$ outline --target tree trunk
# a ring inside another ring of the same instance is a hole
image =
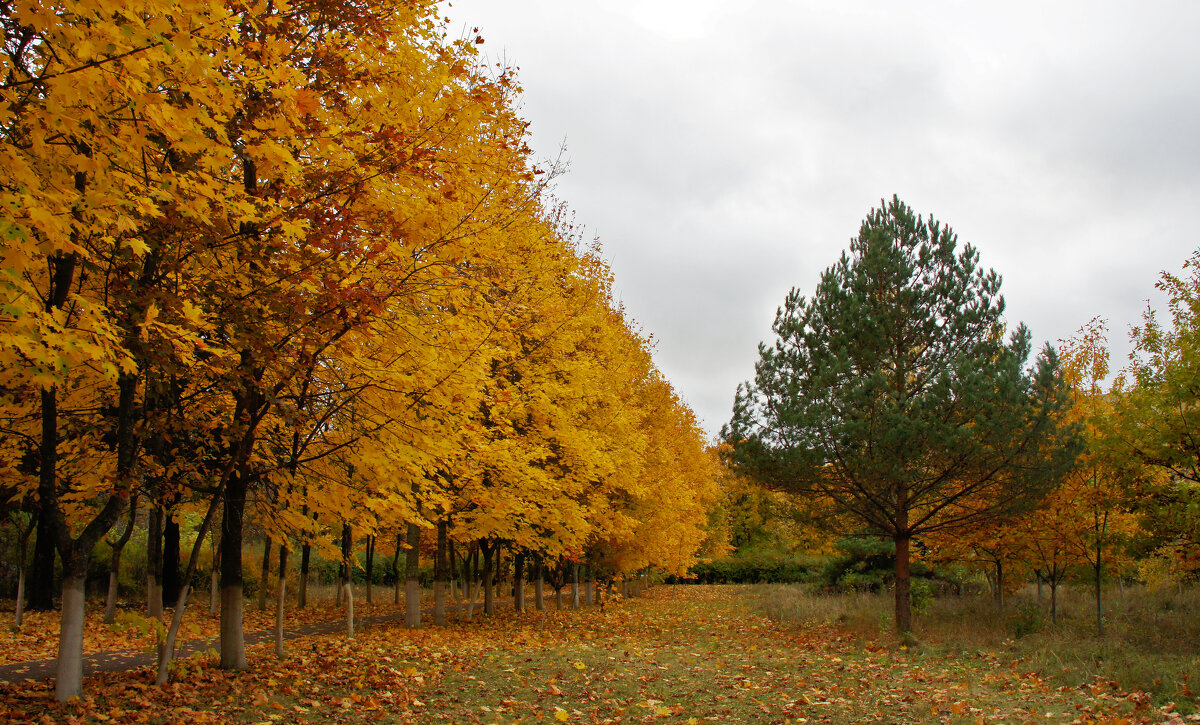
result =
[[[365,576],[365,593],[366,603],[369,605],[373,604],[372,588],[374,556],[375,552],[375,535],[368,535],[366,543]]]
[[[276,606],[275,629],[275,653],[278,660],[286,659],[286,653],[284,647],[284,629],[286,602],[286,591],[288,559],[289,552],[286,536],[279,547]]]
[[[32,578],[30,582],[28,607],[29,611],[51,611],[54,607],[55,560],[57,553],[53,536],[53,524],[49,513],[44,511],[44,507],[39,507],[37,518],[34,554],[32,565]]]
[[[535,591],[535,607],[536,611],[544,611],[545,607],[544,602],[544,585],[545,581],[544,562],[540,554],[537,559],[536,568]]]
[[[158,654],[159,660],[156,681],[160,686],[168,681],[170,663],[174,655],[174,648],[182,622],[190,589],[190,583],[198,567],[200,554],[205,538],[208,534],[214,517],[223,497],[219,491],[211,501],[194,543],[185,573],[181,580],[183,582],[178,594],[172,619],[165,638],[159,648]]]
[[[163,514],[161,506],[156,502],[151,505],[148,520],[147,543],[147,561],[146,568],[147,584],[146,588],[147,602],[147,616],[161,621],[163,617],[163,596],[161,575],[162,567],[162,526]]]
[[[467,606],[465,612],[465,618],[468,622],[473,620],[474,610],[480,587],[478,573],[479,543],[477,542],[471,545],[468,555],[464,561]]]
[[[221,535],[220,528],[213,526],[212,531],[212,572],[209,576],[209,615],[215,615],[220,608],[221,598],[221,544],[216,540]]]
[[[1099,546],[1097,546],[1094,568],[1095,584],[1094,590],[1095,598],[1095,608],[1097,631],[1099,636],[1103,637],[1105,633],[1103,622],[1102,587],[1102,552]]]
[[[524,577],[525,552],[523,550],[517,552],[514,558],[513,593],[514,603],[514,608],[516,612],[525,612],[525,594],[524,590],[525,586]]]
[[[129,520],[128,526],[116,542],[111,543],[112,552],[108,592],[103,622],[107,624],[113,624],[115,617],[115,610],[119,594],[119,580],[121,559],[124,548],[130,539],[136,522],[137,508],[137,496],[133,495],[130,499]],[[22,544],[22,565],[24,560],[24,538]],[[21,574],[23,578],[24,571],[22,566]]]
[[[220,665],[221,669],[241,670],[247,668],[243,623],[243,581],[242,558],[244,513],[248,481],[244,470],[231,474],[225,491],[221,541],[222,554],[221,559]]]
[[[996,563],[997,595],[1000,611],[1005,611],[1005,586],[1003,562],[997,558]]]
[[[1055,625],[1057,622],[1057,593],[1058,583],[1057,578],[1049,580],[1051,595],[1051,620]]]
[[[64,561],[64,579],[62,587],[62,606],[58,656],[55,686],[55,699],[60,702],[79,695],[82,691],[83,661],[82,654],[86,599],[84,590],[86,566],[83,573],[75,572],[67,573]]]
[[[354,607],[352,583],[351,555],[353,550],[352,531],[349,523],[344,523],[342,532],[341,551],[342,562],[341,567],[341,585],[339,589],[344,597],[346,617],[347,633],[348,638],[354,638]]]
[[[259,582],[259,589],[257,599],[257,607],[259,611],[265,611],[268,595],[270,574],[271,554],[272,543],[269,537],[264,540],[264,545]]]
[[[161,570],[162,574],[163,597],[166,602],[171,602],[175,600],[182,585],[180,567],[180,557],[181,535],[180,526],[172,514],[178,504],[173,504],[164,511],[163,520],[163,531],[162,566]],[[173,499],[178,502],[178,495]]]
[[[448,522],[444,519],[437,521],[437,542],[434,566],[434,622],[436,626],[443,626],[447,625],[446,609],[447,589],[450,578],[449,573],[448,550]]]
[[[577,563],[572,563],[572,570],[571,593],[571,609],[579,609],[581,605],[580,600],[579,573],[580,565]]]
[[[910,567],[910,538],[906,535],[896,535],[894,539],[896,551],[895,578],[895,620],[896,632],[904,640],[911,638]]]
[[[394,554],[391,567],[393,577],[394,601],[394,605],[399,605],[401,600],[401,591],[403,578],[400,574],[398,563],[400,555],[403,550],[405,532],[397,532]]]
[[[306,608],[310,566],[311,546],[307,541],[302,545],[301,554],[301,560],[300,577],[298,585],[298,609]]]
[[[594,573],[590,566],[585,569],[584,587],[585,593],[585,601],[586,605],[591,606],[595,604],[595,582]]]
[[[490,615],[494,614],[494,556],[496,545],[486,542],[481,542],[481,547],[483,555],[483,571],[484,615]]]
[[[28,559],[28,546],[30,537],[36,528],[38,519],[35,514],[30,516],[30,520],[20,535],[19,544],[18,581],[15,608],[14,626],[19,630],[23,623],[23,614],[25,606],[25,587]]]
[[[405,621],[407,628],[420,628],[421,624],[419,572],[420,527],[414,523],[408,523],[407,528],[405,562]]]

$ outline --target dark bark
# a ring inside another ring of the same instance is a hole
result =
[[[301,558],[300,577],[298,587],[298,608],[303,609],[307,603],[307,595],[310,565],[311,545],[307,542],[302,545],[301,554]]]
[[[163,615],[162,577],[162,530],[163,514],[161,506],[156,502],[150,507],[147,525],[147,554],[146,575],[147,615],[153,618],[161,619]]]
[[[103,621],[107,624],[112,624],[115,619],[115,610],[119,595],[119,584],[121,561],[123,550],[131,538],[136,521],[138,496],[134,495],[130,499],[129,520],[128,525],[117,541],[110,543],[112,551],[110,565],[109,587]]]
[[[903,640],[911,637],[911,611],[910,588],[911,584],[910,547],[910,540],[907,535],[895,536],[896,559],[895,572],[895,604],[896,630]]]
[[[498,545],[483,541],[480,546],[483,556],[483,570],[482,574],[484,599],[484,615],[494,615],[494,578],[495,574],[494,565],[495,554]]]
[[[164,511],[163,526],[163,544],[161,554],[161,565],[163,594],[165,601],[174,602],[182,585],[180,566],[180,558],[181,536],[180,525],[173,515],[176,505],[171,505]]]
[[[230,476],[224,495],[224,506],[221,537],[222,548],[221,567],[220,663],[222,669],[243,669],[247,668],[243,626],[243,589],[244,583],[242,561],[244,512],[249,481],[244,471],[239,471]]]
[[[37,516],[36,535],[29,587],[28,609],[32,611],[51,611],[54,607],[55,564],[57,552],[55,546],[51,516],[40,506]]]
[[[263,554],[261,564],[257,602],[258,611],[265,611],[268,594],[270,573],[272,543],[269,537],[264,539]]]
[[[514,608],[516,612],[525,612],[525,607],[524,577],[525,559],[526,555],[523,550],[517,552],[514,558],[513,588]]]
[[[365,593],[367,605],[373,603],[372,585],[373,583],[373,572],[375,549],[375,535],[368,535],[366,542],[365,575],[365,585],[366,589]]]
[[[437,544],[434,565],[434,623],[438,626],[446,626],[446,608],[447,590],[450,578],[448,555],[448,522],[444,519],[437,521]]]
[[[420,528],[416,523],[409,523],[407,527],[407,548],[405,556],[405,623],[410,628],[420,628],[421,623],[419,575],[419,562]]]

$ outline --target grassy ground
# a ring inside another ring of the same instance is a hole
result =
[[[914,632],[927,656],[962,657],[983,653],[1016,662],[1020,669],[1040,673],[1057,686],[1080,687],[1100,681],[1115,681],[1123,690],[1147,692],[1155,708],[1174,702],[1182,713],[1196,713],[1200,688],[1200,591],[1171,589],[1152,591],[1139,587],[1123,590],[1115,588],[1105,593],[1104,637],[1097,634],[1094,600],[1090,591],[1060,589],[1058,621],[1050,621],[1047,591],[1040,601],[1032,588],[1008,599],[1002,608],[986,597],[943,597],[932,600],[915,618]],[[808,595],[799,587],[760,587],[764,611],[785,621],[833,622],[864,640],[892,640],[892,597],[869,594],[826,596]]]
[[[177,682],[162,689],[148,684],[148,673],[127,673],[86,680],[87,699],[61,706],[49,702],[47,684],[0,686],[0,719],[41,722],[107,722],[530,723],[954,723],[1154,723],[1172,720],[1144,697],[1101,682],[1080,688],[1063,687],[1018,667],[1003,655],[983,652],[934,657],[928,651],[892,648],[831,623],[784,621],[756,612],[763,590],[749,587],[660,587],[642,598],[579,612],[505,613],[485,620],[414,631],[392,626],[364,629],[354,641],[328,635],[291,642],[289,659],[280,664],[263,647],[250,650],[251,671],[231,674],[214,669],[210,658],[192,660]]]

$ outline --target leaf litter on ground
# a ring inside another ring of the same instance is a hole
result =
[[[1001,723],[1196,723],[1165,708],[1152,708],[1146,694],[1125,692],[1110,681],[1064,689],[991,653],[946,657],[859,639],[828,624],[782,623],[754,613],[746,600],[753,590],[736,587],[659,587],[632,601],[609,598],[603,607],[580,611],[508,612],[440,628],[409,630],[392,623],[361,630],[354,641],[330,634],[289,641],[289,659],[279,663],[266,643],[249,648],[249,671],[234,673],[219,670],[212,654],[187,659],[176,682],[156,688],[148,669],[87,679],[85,699],[54,705],[49,682],[0,685],[0,714],[6,722],[375,723],[719,723],[943,723],[971,725]]]

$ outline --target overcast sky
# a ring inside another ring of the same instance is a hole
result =
[[[895,193],[918,212],[946,222],[1002,276],[1009,323],[1028,323],[1038,344],[1068,337],[1095,315],[1108,318],[1116,367],[1128,355],[1128,328],[1139,321],[1161,270],[1177,270],[1200,242],[1200,6],[1195,0],[1128,2],[807,2],[799,0],[457,0],[445,11],[454,37],[480,27],[488,57],[519,65],[524,107],[539,157],[554,157],[564,142],[570,167],[556,191],[600,242],[616,276],[616,291],[630,313],[657,342],[655,360],[712,435],[729,417],[736,383],[752,378],[759,340],[770,339],[774,311],[792,286],[811,293],[822,270],[834,263],[870,209]]]

